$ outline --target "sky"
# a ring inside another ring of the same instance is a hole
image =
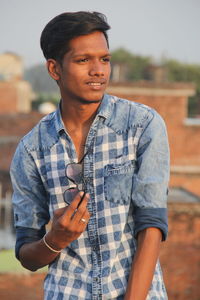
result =
[[[50,0],[0,0],[0,54],[7,51],[15,53],[23,57],[25,68],[45,62],[40,48],[39,41],[41,33],[45,25],[55,16],[66,11],[77,11],[82,10],[103,12],[106,16],[111,28],[109,35],[110,45],[111,51],[121,47],[125,48],[135,54],[154,57],[155,62],[159,62],[163,58],[173,58],[183,62],[200,64],[200,39],[199,35],[200,23],[200,0],[98,0],[58,0],[54,1]]]

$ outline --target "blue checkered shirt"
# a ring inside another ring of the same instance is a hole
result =
[[[139,231],[149,227],[157,227],[162,231],[163,241],[167,234],[166,202],[169,171],[169,156],[167,136],[163,120],[154,110],[146,106],[105,94],[102,102],[88,134],[85,148],[88,152],[84,159],[84,174],[86,189],[90,196],[88,206],[91,216],[87,228],[78,239],[72,242],[67,248],[63,249],[59,257],[49,265],[49,269],[44,283],[45,299],[62,300],[60,299],[80,300],[123,299],[126,291],[128,279],[137,245],[137,235]],[[65,174],[66,165],[72,161],[77,162],[76,151],[72,140],[64,127],[59,108],[58,110],[45,117],[21,140],[15,153],[11,167],[11,176],[14,190],[13,199],[15,223],[17,230],[16,255],[18,258],[19,248],[25,243],[40,239],[45,234],[45,226],[53,216],[54,210],[67,206],[62,195],[70,184]],[[158,261],[148,295],[146,300],[162,300],[167,299],[160,266]]]

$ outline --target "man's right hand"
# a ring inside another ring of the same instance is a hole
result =
[[[74,199],[69,206],[59,209],[55,211],[50,231],[46,234],[45,239],[46,243],[52,248],[58,251],[67,247],[70,243],[78,238],[86,228],[90,215],[87,208],[87,204],[89,199],[89,195],[87,194],[83,196],[83,192],[80,192]],[[34,271],[49,264],[58,256],[59,252],[55,252],[46,246],[43,239],[34,242],[26,243],[20,248],[19,254],[19,258],[23,266],[29,270]]]
[[[55,250],[60,250],[66,247],[73,241],[77,239],[85,230],[90,217],[90,215],[87,208],[87,204],[89,199],[89,195],[82,192],[79,192],[69,206],[64,208],[58,209],[54,212],[54,218],[53,216],[52,226],[50,230],[45,237],[46,242]]]

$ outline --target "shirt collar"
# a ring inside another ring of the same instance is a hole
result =
[[[113,107],[114,101],[113,97],[107,94],[104,94],[102,101],[99,108],[97,112],[97,116],[102,117],[105,119],[109,119],[113,110]],[[54,114],[55,122],[55,127],[57,132],[66,131],[65,128],[64,124],[62,120],[61,111],[61,100],[57,108],[57,109]]]
[[[101,104],[97,112],[97,116],[104,117],[102,118],[109,119],[110,117],[113,109],[114,99],[112,98],[113,97],[107,94],[104,94],[104,96],[102,100]]]
[[[58,105],[57,110],[55,112],[55,126],[56,130],[58,133],[62,131],[65,131],[65,127],[63,121],[62,122],[61,109],[61,100]]]

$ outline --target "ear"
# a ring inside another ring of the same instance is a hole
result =
[[[46,63],[46,65],[49,75],[56,81],[57,81],[60,79],[60,75],[59,68],[60,70],[59,64],[56,60],[52,59],[48,59]]]

